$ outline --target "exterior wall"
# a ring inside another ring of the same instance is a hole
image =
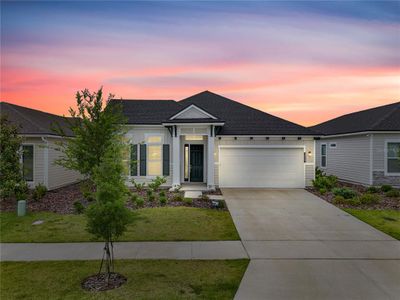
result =
[[[167,181],[165,185],[170,187],[172,184],[172,174],[173,170],[172,157],[172,139],[168,129],[162,126],[155,126],[135,125],[127,126],[127,130],[126,137],[130,144],[140,144],[145,143],[146,139],[146,135],[159,134],[163,136],[163,144],[170,144],[170,176],[166,177]],[[128,176],[127,185],[132,185],[130,181],[132,179],[139,183],[150,183],[154,176]]]
[[[386,173],[385,160],[385,145],[387,140],[398,140],[400,143],[400,133],[394,133],[390,134],[382,133],[374,133],[372,137],[373,153],[372,165],[373,167],[372,171],[373,179],[373,184],[376,185],[390,184],[391,185],[400,186],[400,176],[391,176]]]
[[[77,182],[83,179],[82,175],[78,172],[71,170],[65,168],[56,164],[55,165],[55,161],[63,156],[63,153],[54,149],[57,147],[56,143],[56,139],[52,138],[48,138],[48,146],[47,150],[48,156],[48,189],[51,190]],[[46,151],[46,148],[43,150]]]
[[[324,138],[318,141],[317,140],[316,155],[316,165],[330,175],[335,175],[340,179],[365,185],[369,185],[371,181],[371,169],[370,140],[370,136],[365,134],[359,135],[331,138]],[[326,168],[321,168],[321,144],[327,143],[327,163]],[[336,143],[336,148],[331,148],[329,143]]]
[[[32,182],[28,182],[29,187],[32,188],[39,184],[45,184],[45,174],[44,155],[45,147],[44,149],[45,144],[41,139],[40,137],[25,137],[27,138],[23,138],[22,144],[25,145],[33,145],[34,147],[34,155],[33,153],[34,159],[34,163],[33,180]]]
[[[232,137],[226,137],[222,136],[220,140],[218,137],[215,140],[215,149],[214,153],[215,163],[215,173],[214,171],[215,184],[218,185],[219,183],[219,152],[218,147],[222,145],[258,145],[291,146],[296,145],[305,146],[307,154],[310,150],[311,156],[306,155],[305,171],[306,186],[311,185],[315,175],[314,154],[314,139],[311,137],[306,137],[301,139],[303,140],[298,140],[297,137],[288,137],[284,140],[282,140],[282,137],[271,137],[267,141],[265,137],[258,137],[254,136],[252,140],[250,137],[242,137],[238,136],[236,140]]]

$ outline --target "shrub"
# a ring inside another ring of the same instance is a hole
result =
[[[371,194],[367,193],[358,197],[358,201],[359,200],[361,204],[365,204],[369,205],[370,204],[374,204],[379,203],[381,199],[379,195],[375,194]]]
[[[176,193],[173,198],[173,201],[180,202],[181,202],[185,199],[183,197],[180,193]]]
[[[139,194],[133,193],[131,195],[131,199],[132,203],[136,203],[137,200],[139,196],[137,195]]]
[[[140,197],[138,196],[135,201],[136,206],[139,207],[143,207],[144,205],[144,201],[143,197]]]
[[[384,194],[388,197],[395,198],[400,197],[400,191],[396,189],[391,189],[393,190],[390,190]]]
[[[378,188],[374,186],[369,186],[371,187],[368,187],[366,191],[368,192],[366,193],[370,193],[372,194],[377,193],[379,192],[379,188]]]
[[[322,175],[324,176],[316,176],[315,180],[312,181],[314,188],[316,188],[318,190],[324,188],[328,191],[335,187],[337,184],[337,177],[332,175],[328,176]]]
[[[316,167],[315,172],[315,176],[318,177],[326,176],[323,170],[319,169],[321,168]]]
[[[159,201],[161,205],[165,205],[167,202],[167,197],[163,196],[160,196],[159,199]]]
[[[32,198],[37,201],[43,198],[45,195],[47,191],[47,187],[41,184],[38,184],[34,189],[32,194]]]
[[[217,202],[219,203],[218,204],[217,208],[221,209],[225,208],[226,204],[225,206],[225,201],[221,200]]]
[[[189,205],[193,204],[193,199],[191,198],[184,198],[183,201],[185,204]]]
[[[322,195],[326,194],[327,191],[326,188],[321,188],[320,190],[319,188],[319,193]]]
[[[160,191],[159,194],[160,197],[166,197],[166,192],[164,191]]]
[[[144,188],[145,187],[145,183],[136,183],[134,179],[132,179],[131,182],[135,188],[137,192],[141,192]]]
[[[148,195],[148,200],[152,202],[155,200],[155,196],[153,192],[149,194]]]
[[[334,197],[333,202],[335,204],[345,204],[347,203],[345,198],[342,196],[338,195]]]
[[[28,184],[24,181],[20,181],[19,183],[15,184],[14,189],[16,200],[27,200],[29,192]]]
[[[85,207],[84,206],[81,202],[77,200],[77,202],[76,200],[73,204],[75,213],[80,214],[81,214],[85,211]]]
[[[147,196],[150,197],[152,194],[153,196],[153,190],[149,189],[146,191]]]
[[[394,188],[390,185],[382,185],[381,188],[382,193],[383,192],[387,192],[393,189]]]
[[[202,201],[209,201],[210,199],[208,195],[204,194],[202,194],[200,198]]]
[[[346,199],[350,199],[356,197],[357,195],[356,191],[353,190],[349,188],[336,188],[332,189],[332,191],[335,196],[341,196]]]
[[[157,176],[155,179],[154,178],[150,184],[148,184],[148,187],[154,191],[158,191],[158,190],[162,184],[166,183],[166,178],[164,177]]]
[[[83,182],[85,183],[81,184],[80,189],[83,196],[88,202],[91,202],[95,200],[95,196],[93,190],[93,185],[87,182]]]
[[[342,196],[341,195],[337,195],[333,200],[333,203],[337,205],[340,204],[345,205],[349,205],[356,206],[360,205],[361,202],[360,201],[356,196],[356,198],[346,199]]]

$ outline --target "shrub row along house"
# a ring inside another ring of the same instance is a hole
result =
[[[312,184],[315,174],[315,167],[318,166],[342,179],[367,185],[388,183],[399,185],[398,157],[394,155],[400,146],[400,115],[399,103],[345,116],[308,128],[290,122],[213,93],[206,91],[179,101],[169,100],[111,100],[110,105],[121,105],[123,113],[126,118],[126,138],[130,150],[126,160],[128,172],[128,183],[132,179],[139,183],[147,183],[158,176],[165,176],[167,186],[179,186],[186,183],[199,183],[210,189],[217,187],[266,188],[303,188]],[[65,118],[5,103],[1,104],[2,113],[8,113],[11,120],[21,125],[21,133],[25,138],[24,146],[26,151],[22,160],[27,170],[33,170],[25,176],[32,184],[43,183],[50,189],[79,180],[79,175],[54,164],[57,155],[51,147],[39,147],[53,143],[58,138],[51,129],[51,123],[58,122],[61,126],[65,126]]]

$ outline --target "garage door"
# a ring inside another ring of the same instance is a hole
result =
[[[304,150],[301,148],[220,148],[219,183],[220,187],[242,187],[275,188],[304,188],[305,184],[304,163]]]

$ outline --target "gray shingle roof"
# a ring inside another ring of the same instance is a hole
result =
[[[10,122],[18,127],[18,131],[20,134],[45,135],[53,135],[57,136],[58,134],[53,131],[53,128],[58,124],[64,131],[67,136],[73,136],[72,132],[69,130],[68,125],[67,118],[60,116],[25,107],[5,102],[0,102],[0,111],[1,115],[7,115],[7,117]]]
[[[114,100],[110,103],[122,103],[123,114],[128,118],[128,124],[159,124],[168,122],[169,118],[185,108],[193,104],[206,111],[225,123],[218,135],[317,135],[313,131],[304,127],[277,117],[258,110],[227,98],[208,91],[205,91],[180,101],[166,100]],[[188,121],[199,122],[200,119]]]
[[[400,131],[400,102],[390,104],[344,115],[311,127],[309,128],[325,135],[331,135],[371,131]]]

